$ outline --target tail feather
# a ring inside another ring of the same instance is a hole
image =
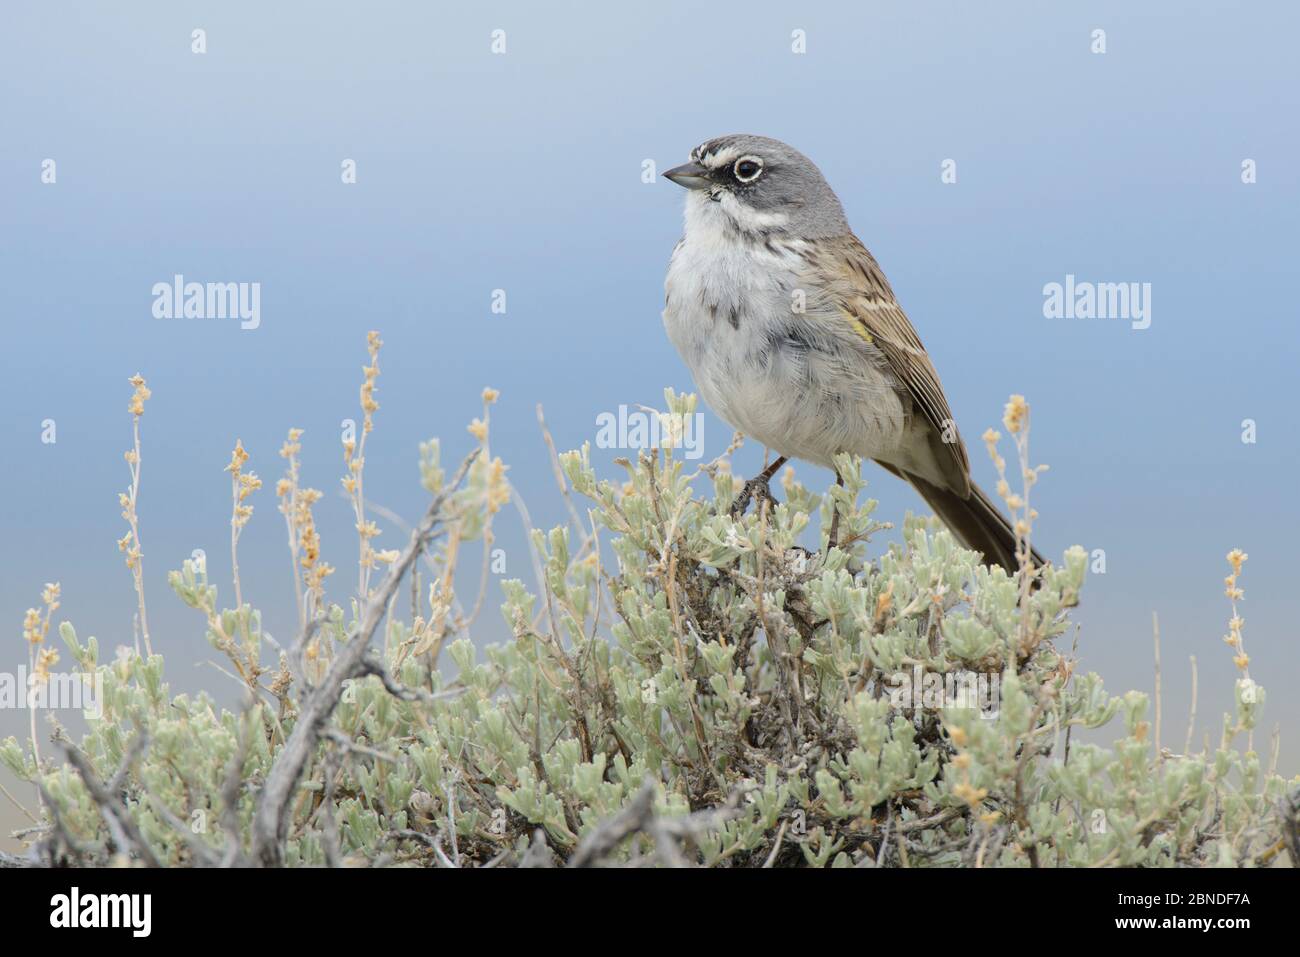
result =
[[[989,497],[972,483],[969,497],[963,498],[948,489],[937,486],[913,474],[905,473],[901,476],[912,485],[965,547],[981,552],[986,563],[1000,565],[1011,573],[1018,568],[1016,537],[1012,526]],[[1041,568],[1046,564],[1039,552],[1033,548],[1032,555],[1034,566]]]

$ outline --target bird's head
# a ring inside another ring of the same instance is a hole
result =
[[[776,139],[746,134],[734,134],[711,139],[692,150],[689,162],[663,173],[664,177],[690,191],[687,207],[688,229],[693,218],[708,220],[721,215],[730,227],[745,234],[785,233],[807,239],[841,235],[849,230],[841,205],[817,166],[799,151]]]

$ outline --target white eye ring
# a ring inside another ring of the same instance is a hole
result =
[[[733,174],[738,182],[746,184],[754,181],[763,173],[763,162],[760,157],[751,155],[745,155],[736,160],[733,166]],[[757,168],[747,176],[741,174],[741,168],[742,164],[754,164]]]

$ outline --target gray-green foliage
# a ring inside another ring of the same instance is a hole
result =
[[[1264,703],[1262,688],[1242,681],[1218,748],[1201,754],[1155,756],[1146,694],[1108,695],[1097,675],[1077,675],[1064,638],[1085,578],[1085,553],[1071,548],[1027,595],[1015,576],[984,566],[933,523],[908,519],[904,547],[875,548],[869,538],[878,528],[857,461],[840,462],[846,485],[822,497],[789,480],[771,514],[730,518],[733,478],[717,466],[693,473],[664,451],[624,461],[622,482],[598,479],[584,450],[560,456],[563,472],[591,522],[532,534],[541,583],[506,582],[504,613],[514,640],[477,650],[453,609],[445,647],[394,608],[381,643],[388,672],[405,687],[461,693],[438,702],[400,700],[373,677],[351,681],[293,805],[285,861],[318,866],[339,855],[354,862],[521,863],[540,839],[562,860],[653,781],[655,813],[675,820],[700,809],[724,808],[714,824],[676,833],[672,854],[651,825],[617,847],[608,858],[734,866],[1254,865],[1280,856],[1286,784],[1244,746]],[[148,744],[120,780],[129,811],[160,861],[191,864],[196,840],[220,853],[233,841],[247,842],[253,804],[295,718],[298,680],[243,711],[222,710],[208,696],[170,695],[159,656],[101,661],[94,637],[83,644],[68,623],[59,632],[77,664],[104,675],[104,707],[80,746],[102,779],[112,778],[137,734]],[[71,860],[103,860],[114,848],[101,811],[74,770],[48,762],[38,773],[29,750],[11,738],[0,747],[0,760],[22,779],[40,780]],[[974,707],[896,707],[894,675],[968,673],[997,677],[1001,690],[992,718]],[[458,524],[433,552],[435,570],[485,528],[487,471],[481,471],[456,500]],[[815,515],[826,528],[832,507],[841,509],[840,549],[809,553],[798,542]],[[216,608],[205,574],[189,564],[170,581],[182,601]],[[332,605],[320,630],[325,662],[357,614]],[[224,612],[227,634],[260,635],[257,616],[248,608]],[[443,482],[435,445],[423,448],[422,473],[433,491]],[[1072,740],[1072,728],[1104,728],[1114,737],[1109,749]],[[668,396],[675,411],[692,412],[694,399]]]

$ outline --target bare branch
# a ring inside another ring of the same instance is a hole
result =
[[[218,867],[221,861],[215,851],[200,838],[182,821],[157,796],[146,790],[145,794],[153,811],[185,842],[198,866],[213,868]]]
[[[92,799],[98,807],[116,846],[122,853],[133,854],[148,867],[158,867],[159,862],[141,833],[134,819],[123,804],[120,794],[121,785],[130,767],[143,751],[148,741],[144,731],[138,731],[124,757],[118,770],[107,785],[99,779],[90,763],[81,751],[60,736],[55,737],[67,758],[81,777]]]
[[[346,681],[359,675],[370,642],[399,584],[444,518],[443,507],[463,480],[477,454],[476,449],[462,463],[450,483],[434,498],[398,560],[393,563],[378,590],[366,599],[360,621],[344,643],[321,682],[305,699],[293,730],[267,776],[254,813],[252,858],[263,866],[280,866],[283,862],[283,847],[287,833],[293,794],[325,727],[343,693]]]
[[[519,865],[521,869],[546,868],[553,868],[556,864],[556,856],[547,843],[542,828],[534,831],[532,842]]]
[[[243,784],[243,766],[247,757],[251,740],[249,715],[257,700],[250,695],[240,721],[240,734],[235,754],[227,768],[221,791],[222,804],[220,821],[228,843],[220,865],[224,867],[238,866],[243,863],[242,837],[238,812],[238,803]]]
[[[387,691],[395,697],[403,701],[431,703],[456,697],[466,690],[462,687],[435,693],[431,693],[419,688],[413,688],[401,684],[394,679],[375,655],[367,655],[359,665],[357,677],[371,675],[378,677]]]
[[[641,789],[623,809],[598,824],[582,841],[569,862],[569,866],[575,868],[592,866],[598,864],[631,835],[643,831],[653,816],[654,785],[650,780]]]
[[[327,867],[338,868],[341,862],[339,832],[337,823],[335,801],[336,777],[341,763],[337,749],[327,749],[325,759],[325,789],[322,803],[323,823],[323,846]]]
[[[648,833],[655,841],[657,854],[662,864],[674,867],[688,866],[674,841],[694,837],[716,830],[740,813],[739,804],[745,790],[736,790],[722,806],[682,816],[657,816],[653,809],[655,782],[648,779],[638,793],[620,811],[601,822],[584,838],[567,865],[574,868],[598,866],[627,838],[637,833]]]

